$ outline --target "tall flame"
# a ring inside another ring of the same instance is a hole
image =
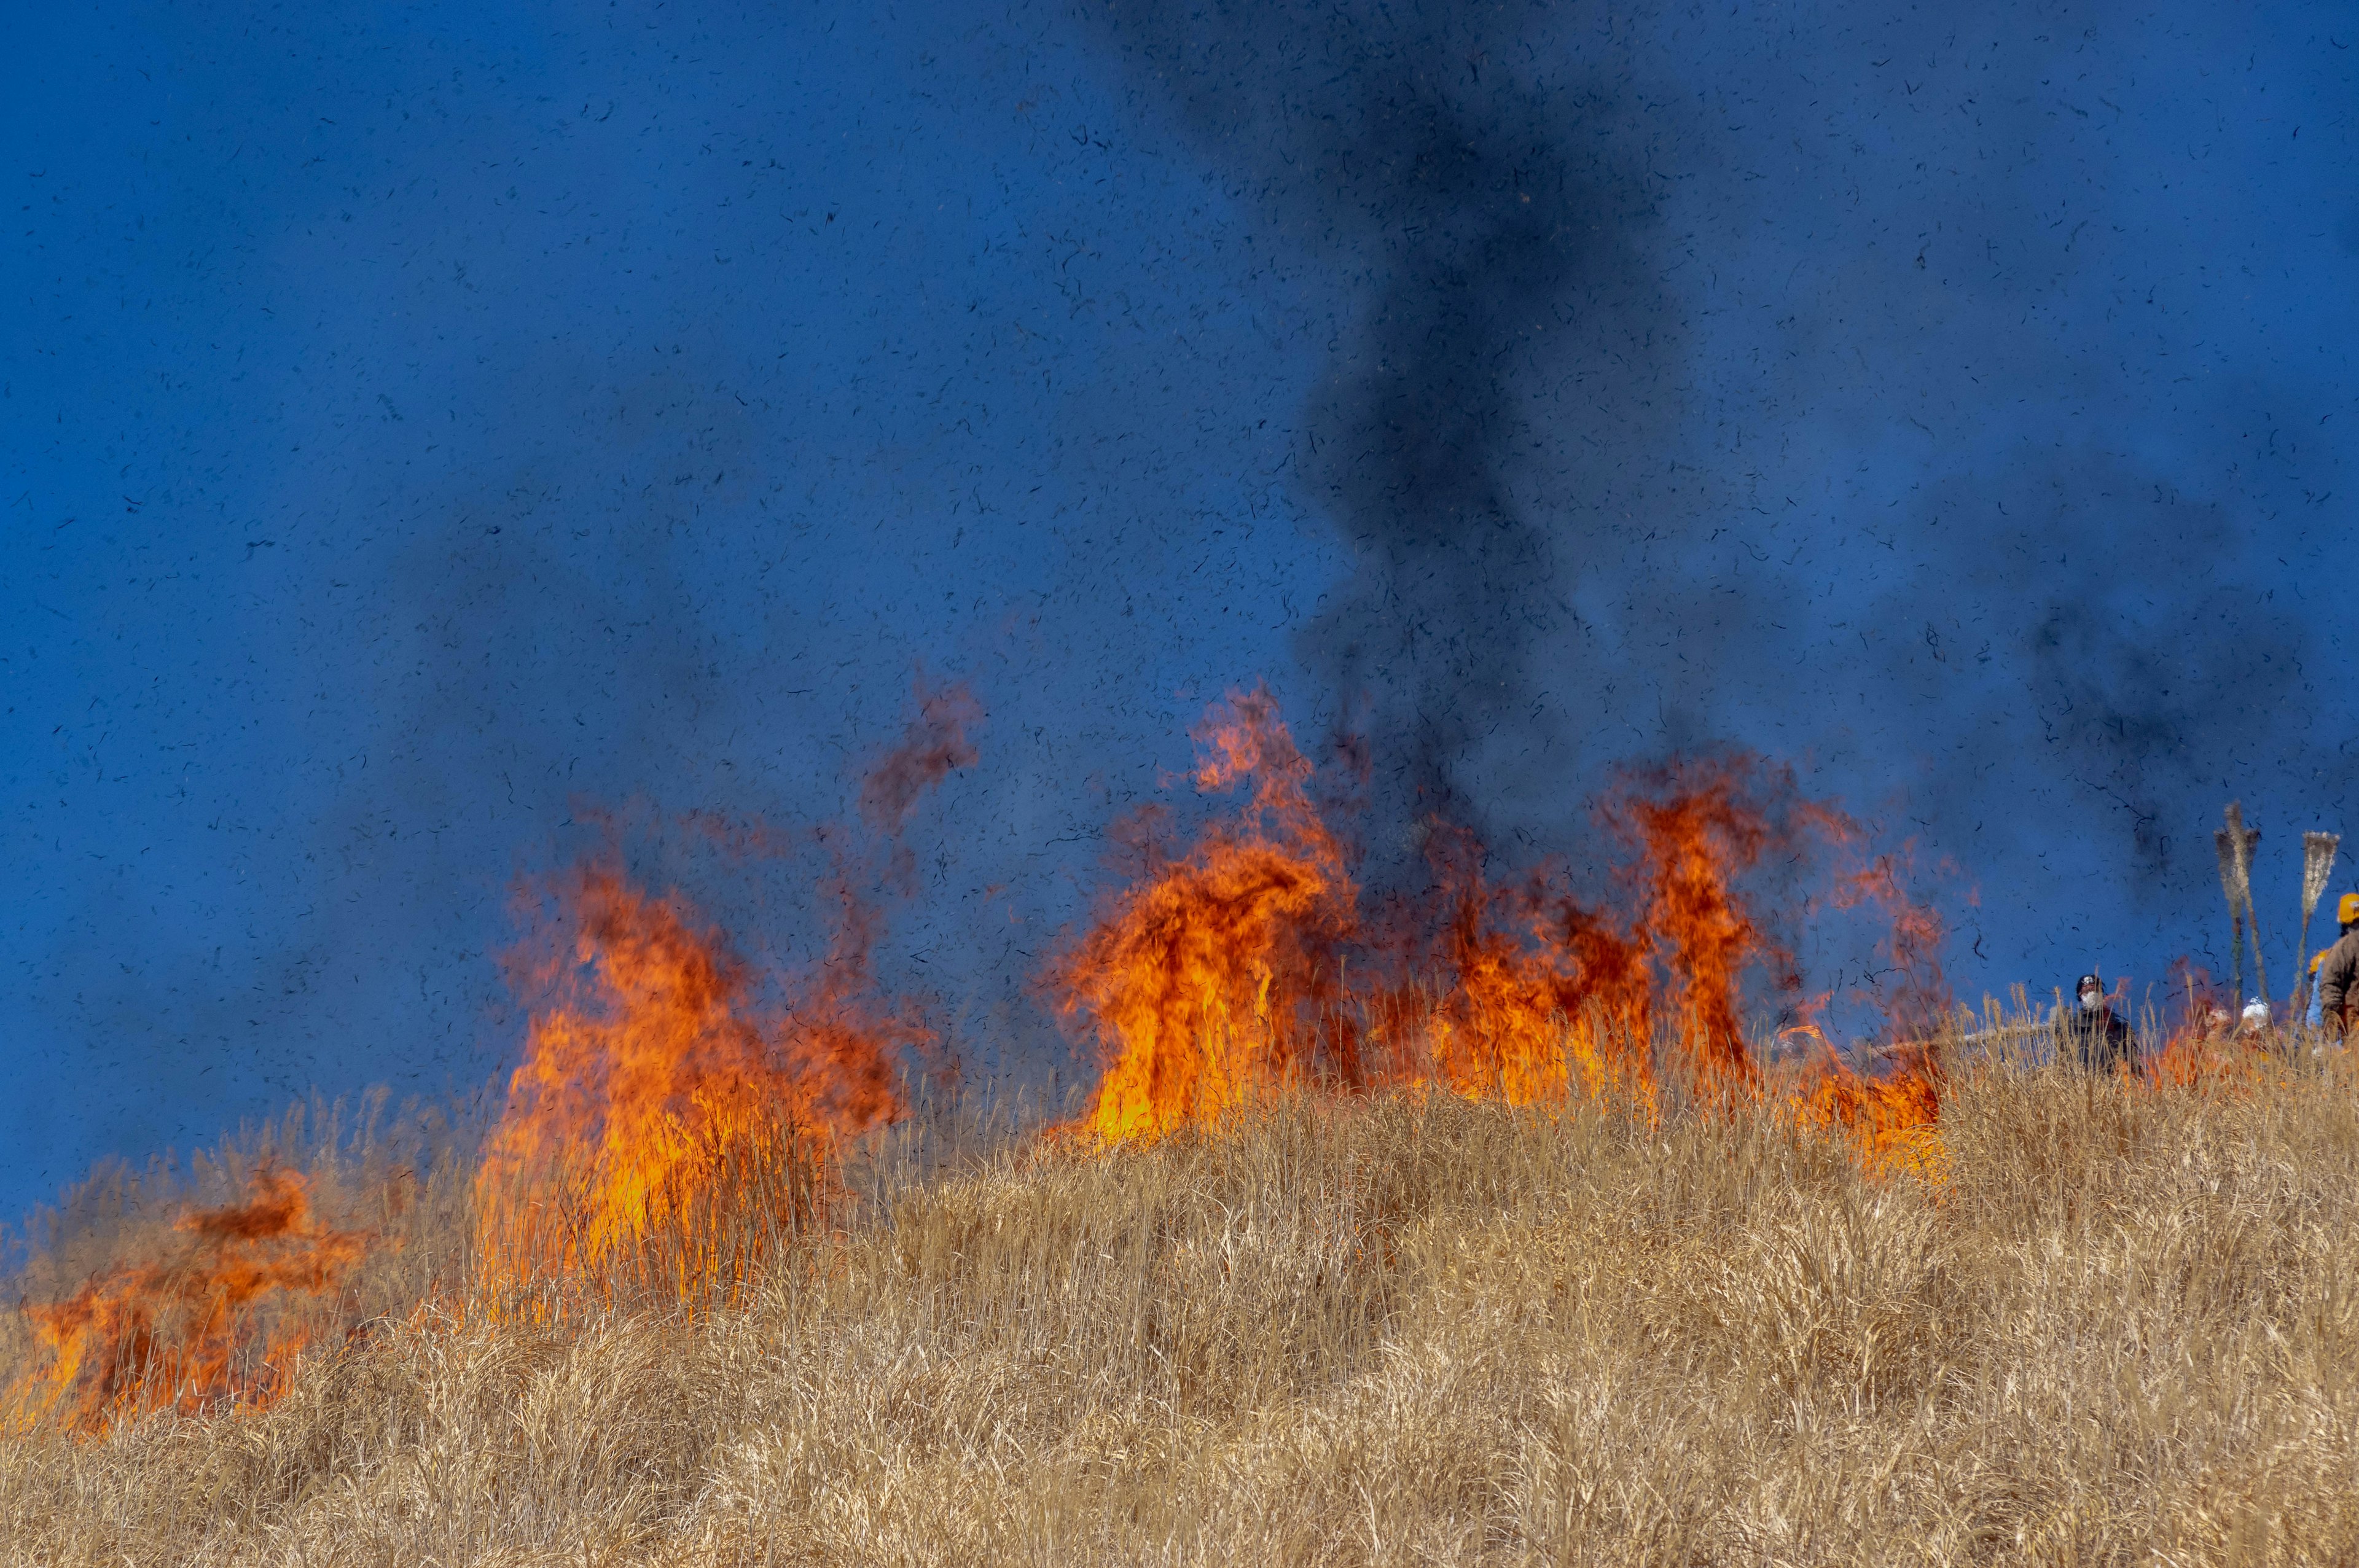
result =
[[[557,891],[574,934],[571,965],[549,977],[554,1000],[531,1021],[523,1061],[511,1076],[507,1108],[489,1141],[478,1185],[479,1240],[484,1269],[495,1282],[581,1271],[615,1261],[720,1181],[733,1162],[775,1155],[781,1145],[855,1134],[901,1115],[897,1056],[931,1038],[919,1023],[866,997],[868,926],[854,914],[815,994],[778,1009],[759,1006],[750,969],[679,898],[648,898],[609,865],[580,867]],[[680,1280],[685,1292],[714,1281]]]
[[[1408,966],[1408,973],[1373,1008],[1397,1064],[1427,1056],[1441,1080],[1459,1094],[1527,1105],[1579,1087],[1593,1095],[1616,1085],[1643,1094],[1651,1088],[1652,983],[1645,938],[1627,934],[1554,885],[1545,871],[1503,888],[1485,884],[1483,846],[1463,827],[1435,825],[1425,847],[1436,874],[1440,932]]]
[[[1251,803],[1238,823],[1211,829],[1190,854],[1121,893],[1107,914],[1049,969],[1049,985],[1062,1012],[1089,1015],[1111,1055],[1087,1120],[1103,1142],[1159,1134],[1190,1122],[1211,1120],[1238,1103],[1256,1083],[1299,1080],[1320,1066],[1323,1004],[1332,1000],[1332,977],[1319,961],[1351,934],[1354,889],[1343,868],[1342,849],[1307,795],[1310,767],[1293,744],[1267,692],[1256,690],[1218,704],[1195,734],[1203,753],[1194,781],[1205,792],[1252,783]]]
[[[585,864],[553,884],[559,925],[573,940],[531,979],[549,998],[531,1022],[503,1117],[488,1141],[477,1184],[479,1254],[490,1285],[604,1270],[661,1239],[668,1286],[683,1300],[734,1295],[756,1260],[732,1240],[749,1220],[766,1235],[807,1220],[833,1144],[903,1115],[898,1073],[908,1053],[930,1048],[935,1037],[908,1011],[876,994],[871,963],[879,916],[855,892],[849,852],[830,830],[813,836],[834,846],[837,918],[829,956],[815,982],[781,1001],[766,1002],[756,974],[676,894],[658,900],[630,885],[613,863]],[[932,689],[918,679],[913,715],[897,744],[869,768],[858,799],[876,838],[874,871],[903,893],[913,890],[912,860],[900,837],[919,799],[950,773],[979,760],[967,732],[983,710],[962,683]],[[771,852],[786,843],[765,827],[700,823],[729,846]]]
[[[1637,926],[1642,939],[1667,976],[1675,1037],[1691,1068],[1707,1088],[1751,1087],[1758,1074],[1744,1037],[1739,985],[1748,967],[1772,962],[1780,989],[1798,989],[1789,957],[1765,935],[1734,891],[1734,877],[1754,870],[1767,849],[1786,839],[1745,791],[1747,759],[1698,760],[1647,775],[1606,806],[1606,820],[1626,842],[1635,838],[1643,850],[1638,881],[1647,900]]]

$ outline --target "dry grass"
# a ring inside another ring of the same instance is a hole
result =
[[[2158,1091],[2038,1070],[1994,1069],[1951,1085],[1947,1188],[1864,1176],[1838,1144],[1750,1121],[1668,1127],[1588,1107],[1552,1118],[1437,1098],[1272,1104],[1229,1134],[1105,1158],[1009,1141],[961,1171],[898,1181],[769,1274],[746,1307],[686,1319],[578,1306],[538,1325],[422,1314],[305,1371],[277,1406],[241,1416],[156,1418],[88,1443],[40,1437],[0,1443],[0,1534],[7,1561],[66,1563],[2332,1563],[2359,1559],[2359,1114],[2339,1069],[2233,1095]]]

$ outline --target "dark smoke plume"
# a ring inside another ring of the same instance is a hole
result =
[[[1520,384],[1540,374],[1582,391],[1591,445],[1666,439],[1676,403],[1658,387],[1683,338],[1636,240],[1654,223],[1655,185],[1619,88],[1570,73],[1509,71],[1542,7],[1457,7],[1442,16],[1335,7],[1225,5],[1110,6],[1101,22],[1131,70],[1155,83],[1201,147],[1299,243],[1368,277],[1367,304],[1307,413],[1298,457],[1310,497],[1351,550],[1353,578],[1300,637],[1300,653],[1349,705],[1367,700],[1391,809],[1462,817],[1477,808],[1460,770],[1474,746],[1529,707],[1535,636],[1566,619],[1562,592],[1582,553],[1560,504],[1544,515],[1514,489],[1513,456],[1534,443]]]
[[[1305,665],[1372,720],[1379,818],[1440,813],[1484,827],[1561,835],[1579,773],[1613,759],[1731,739],[1847,771],[1843,787],[1907,788],[1899,808],[1971,865],[2047,852],[2064,836],[2102,871],[2073,885],[2068,920],[2090,905],[2090,883],[2198,886],[2178,845],[2229,777],[2266,769],[2325,821],[2359,778],[2314,724],[2319,650],[2283,576],[2313,545],[2306,508],[2335,492],[2332,379],[2273,360],[2274,384],[2199,381],[2183,368],[2218,247],[2154,223],[2136,193],[2173,153],[2152,135],[2186,85],[2139,70],[2140,19],[2111,5],[1934,16],[1897,4],[1703,15],[1677,7],[1119,3],[1085,9],[1103,44],[1257,221],[1274,227],[1349,299],[1295,448],[1303,501],[1348,547],[1352,573],[1299,637]],[[2130,141],[2088,113],[2136,115]]]

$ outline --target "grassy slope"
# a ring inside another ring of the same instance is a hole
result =
[[[1010,1149],[964,1175],[907,1184],[884,1214],[807,1254],[750,1309],[690,1323],[591,1313],[539,1328],[420,1323],[383,1333],[256,1415],[151,1421],[92,1444],[0,1439],[0,1532],[9,1561],[53,1563],[1475,1563],[2336,1562],[2359,1560],[2359,1122],[2347,1084],[2318,1079],[2222,1098],[2010,1071],[1956,1087],[1944,1112],[1953,1176],[1946,1192],[1861,1176],[1838,1147],[1754,1126],[1645,1129],[1588,1108],[1554,1120],[1445,1099],[1281,1104],[1234,1136],[1108,1158]]]

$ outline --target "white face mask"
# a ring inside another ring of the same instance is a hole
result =
[[[2101,991],[2092,989],[2081,991],[2080,996],[2081,1006],[2087,1010],[2094,1010],[2102,1005],[2104,997]]]

